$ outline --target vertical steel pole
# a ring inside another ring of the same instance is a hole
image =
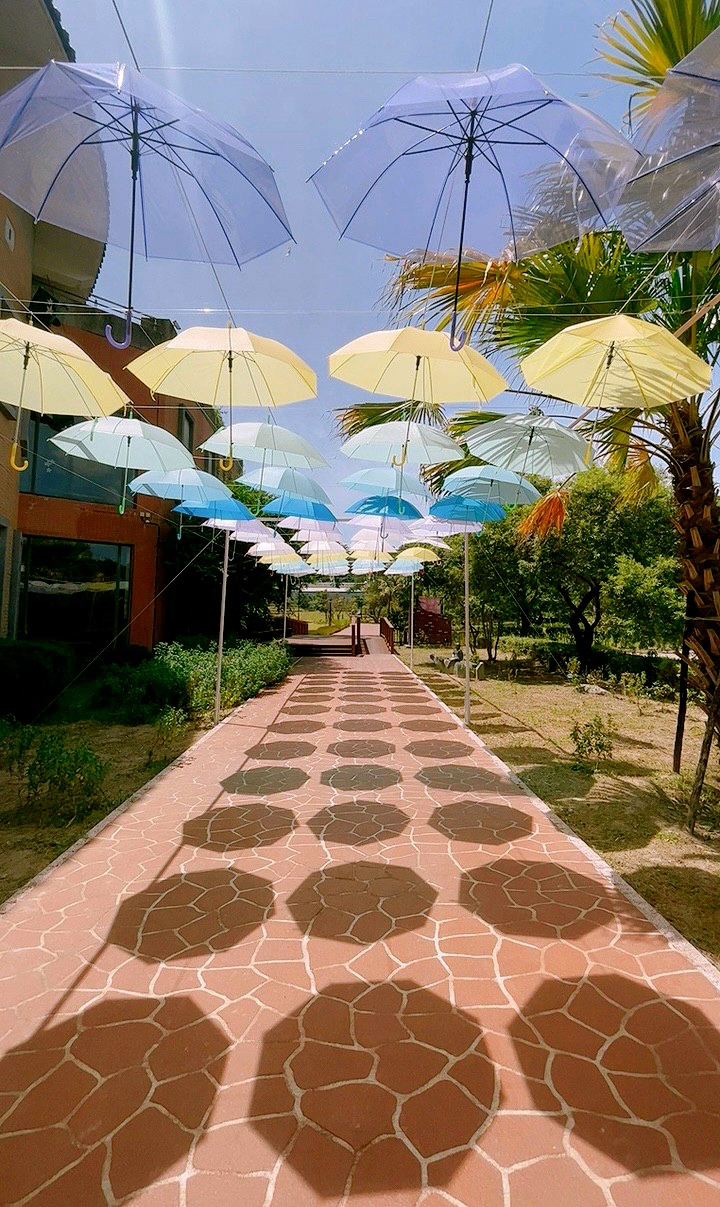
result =
[[[464,535],[464,594],[465,616],[465,685],[464,708],[464,721],[467,726],[470,722],[470,607],[469,584],[469,560],[468,535],[467,530]]]
[[[410,657],[409,662],[410,670],[413,670],[414,635],[414,573],[411,576],[411,589],[410,612]]]
[[[287,624],[288,593],[289,576],[287,573],[285,577],[284,613],[283,618],[283,640],[286,640]]]
[[[226,528],[223,562],[222,579],[221,602],[219,626],[215,695],[215,701],[214,724],[218,724],[220,717],[221,685],[222,657],[223,651],[227,584],[230,537],[230,530]]]

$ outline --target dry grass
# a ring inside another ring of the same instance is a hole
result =
[[[103,724],[97,721],[87,720],[62,725],[68,746],[84,741],[110,766],[103,788],[104,803],[81,821],[56,826],[34,822],[15,815],[20,799],[18,778],[0,769],[0,902],[4,901],[71,845],[104,816],[149,780],[193,742],[198,734],[190,730],[171,747],[161,751],[152,748],[157,738],[153,725],[128,726]]]
[[[720,965],[720,834],[717,819],[707,818],[704,837],[693,838],[683,829],[682,784],[671,772],[676,706],[644,700],[636,702],[614,695],[586,695],[558,678],[526,675],[524,679],[488,678],[472,683],[472,727],[494,752],[583,839],[711,960]],[[573,769],[574,749],[569,733],[574,723],[589,721],[596,714],[613,720],[618,731],[612,757],[596,773]],[[461,717],[463,707],[463,682],[453,676],[439,673],[430,665],[426,651],[416,651],[415,672]],[[690,706],[685,738],[682,766],[687,773],[693,770],[704,727],[703,713]]]

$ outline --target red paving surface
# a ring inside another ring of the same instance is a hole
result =
[[[298,1207],[304,1204],[551,1207],[720,1205],[720,992],[708,977],[614,886],[601,865],[568,836],[426,689],[370,638],[370,657],[304,662],[284,685],[251,702],[196,746],[85,845],[12,903],[1,922],[0,1203],[77,1207],[125,1203],[162,1207]]]

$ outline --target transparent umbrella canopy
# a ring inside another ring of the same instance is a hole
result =
[[[248,471],[236,480],[240,483],[261,489],[269,493],[290,494],[330,505],[331,499],[325,490],[315,481],[296,469],[271,466]]]
[[[341,446],[341,452],[348,457],[377,462],[384,465],[399,467],[406,465],[411,466],[430,465],[463,459],[464,453],[457,443],[430,425],[417,422],[400,420],[376,425],[354,435]]]
[[[89,64],[50,62],[0,97],[0,191],[33,217],[103,244],[109,243],[130,249],[125,335],[122,341],[110,340],[120,347],[129,346],[132,311],[133,259],[136,242],[144,256],[239,266],[293,238],[271,168],[254,147],[232,127],[175,96],[143,74],[124,64]]]
[[[147,471],[131,480],[128,485],[132,493],[139,493],[160,498],[180,500],[189,504],[209,504],[217,500],[231,500],[234,505],[231,491],[213,475],[192,467],[162,472],[152,470]],[[243,518],[252,518],[245,508],[246,513]]]
[[[341,480],[340,485],[348,489],[366,495],[380,490],[395,494],[401,489],[404,494],[422,497],[426,497],[428,493],[427,489],[418,477],[404,473],[401,481],[399,469],[392,466],[374,465],[359,470]]]
[[[641,158],[624,189],[616,208],[617,220],[632,251],[689,251],[712,250],[720,243],[720,30],[716,29],[670,70],[635,131],[632,141]]]

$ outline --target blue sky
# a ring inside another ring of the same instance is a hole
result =
[[[360,399],[360,392],[326,378],[326,357],[333,349],[368,330],[388,325],[379,301],[387,270],[381,254],[350,241],[341,240],[307,176],[404,81],[421,72],[467,72],[474,68],[487,13],[488,0],[363,0],[162,0],[116,0],[141,67],[159,83],[232,124],[255,145],[273,166],[296,240],[288,255],[282,248],[237,271],[224,267],[219,272],[237,323],[290,344],[319,374],[319,399],[278,410],[278,421],[315,441],[334,464],[320,476],[326,486],[360,466],[337,456],[332,410]],[[482,62],[485,69],[521,61],[559,92],[619,124],[627,94],[599,78],[595,58],[595,28],[612,14],[612,0],[496,0]],[[147,313],[174,318],[182,325],[225,324],[227,313],[201,313],[203,307],[224,307],[211,270],[204,266],[153,261],[136,266],[135,303]],[[130,54],[110,0],[57,0],[79,62],[127,61]],[[126,291],[126,257],[110,248],[97,286],[100,296],[123,301]],[[256,418],[256,412],[244,411],[240,418]],[[339,502],[350,496],[337,491]]]

